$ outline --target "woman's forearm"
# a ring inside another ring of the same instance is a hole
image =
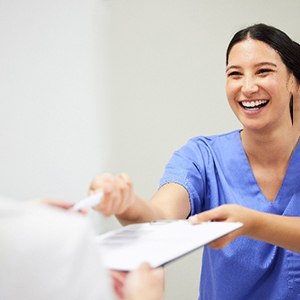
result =
[[[288,249],[296,252],[300,252],[300,217],[283,216],[272,214],[259,212],[255,212],[254,220],[253,218],[252,223],[251,229],[245,234],[250,237]]]

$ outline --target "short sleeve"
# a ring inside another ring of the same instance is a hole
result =
[[[195,139],[191,139],[188,143],[175,152],[174,153],[169,161],[166,166],[162,177],[160,181],[160,187],[168,183],[176,183],[184,187],[188,191],[191,207],[191,215],[201,212],[205,192],[204,187],[205,186],[204,179],[205,178],[203,174],[204,170],[204,166],[203,159],[201,152],[197,143]]]

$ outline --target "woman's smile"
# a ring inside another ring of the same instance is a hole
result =
[[[260,112],[263,108],[267,106],[269,102],[269,100],[252,99],[253,100],[244,100],[239,102],[239,105],[243,108],[245,113],[250,114],[254,114]]]

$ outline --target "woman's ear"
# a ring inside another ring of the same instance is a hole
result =
[[[291,95],[295,95],[294,94],[296,90],[296,80],[295,76],[291,73],[288,79],[287,86],[288,89],[291,94]]]
[[[292,91],[293,96],[294,108],[294,110],[296,110],[300,111],[300,84],[297,84],[295,87],[293,93]]]
[[[296,129],[300,132],[300,84],[295,78],[293,87],[291,93],[293,97],[293,124]]]
[[[291,93],[294,97],[296,96],[298,96],[296,95],[300,93],[300,83],[295,77],[292,73],[291,75],[288,82],[288,88]]]

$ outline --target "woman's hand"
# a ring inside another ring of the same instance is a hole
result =
[[[251,209],[246,208],[242,206],[234,204],[226,204],[210,210],[204,212],[190,217],[189,220],[192,224],[198,224],[203,222],[212,221],[235,222],[239,222],[244,223],[242,227],[209,244],[213,248],[219,249],[224,247],[239,236],[242,235],[246,235],[255,230],[255,219],[257,212]]]
[[[92,181],[89,191],[89,195],[96,193],[101,192],[103,193],[103,197],[100,203],[96,206],[94,208],[106,216],[122,214],[124,212],[133,204],[135,200],[135,196],[133,188],[133,184],[131,180],[127,174],[123,173],[119,175],[115,176],[106,172],[95,177]]]

